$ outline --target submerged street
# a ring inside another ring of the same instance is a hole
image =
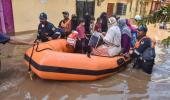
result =
[[[127,69],[117,73],[115,73],[110,77],[95,81],[57,81],[43,80],[37,77],[32,80],[29,79],[28,69],[24,63],[24,52],[31,46],[19,46],[5,45],[1,45],[2,58],[1,60],[0,83],[0,96],[1,100],[59,100],[169,100],[170,98],[170,67],[169,68],[170,62],[167,60],[170,59],[170,48],[164,48],[160,45],[159,41],[165,38],[170,35],[170,33],[166,30],[160,30],[152,25],[150,25],[148,35],[154,38],[158,41],[157,43],[156,52],[157,53],[156,62],[151,76],[146,74],[140,70],[132,69],[130,63]],[[35,38],[35,34],[31,33],[32,34],[27,34],[17,35],[16,38],[23,40],[29,41],[33,41]]]

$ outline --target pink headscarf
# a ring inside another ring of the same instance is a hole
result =
[[[126,19],[126,23],[129,28],[130,28],[131,32],[136,32],[136,28],[133,26],[131,24],[129,19]]]

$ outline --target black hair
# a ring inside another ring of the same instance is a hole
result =
[[[98,23],[101,19],[99,16],[97,19],[97,21]]]
[[[91,21],[92,20],[95,20],[95,17],[94,16],[90,16]]]
[[[82,18],[79,19],[79,24],[84,22],[86,21]]]

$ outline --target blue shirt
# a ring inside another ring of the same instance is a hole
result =
[[[48,33],[47,37],[48,36],[51,36],[52,35],[56,32],[56,28],[52,23],[48,22],[45,24],[40,23],[38,27],[38,33],[41,34]]]

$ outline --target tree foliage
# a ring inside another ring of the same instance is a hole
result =
[[[169,22],[170,20],[170,4],[169,4],[165,6],[161,6],[159,10],[151,13],[150,15],[144,17],[142,21],[142,23],[149,24],[151,23],[152,24],[163,22]]]
[[[154,24],[164,22],[170,22],[170,4],[165,5],[167,6],[161,6],[160,9],[154,12],[153,12],[149,15],[144,17],[142,21],[138,23],[143,24]],[[166,47],[168,47],[170,44],[170,36],[168,37],[167,38],[162,40],[161,43],[162,44]]]

